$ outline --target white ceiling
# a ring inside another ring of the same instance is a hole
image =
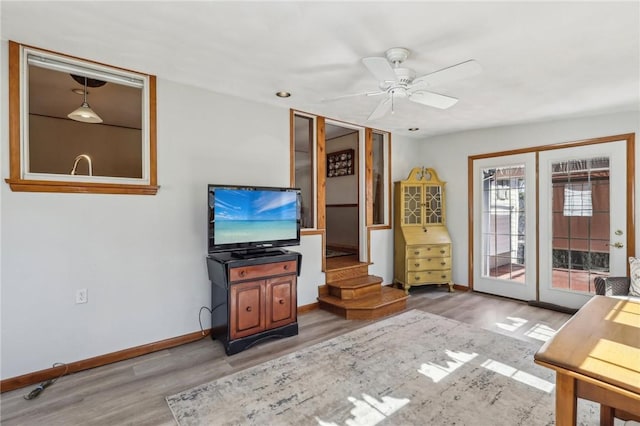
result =
[[[486,127],[640,109],[640,2],[628,2],[334,2],[189,2],[177,1],[107,2],[1,1],[1,38],[155,75],[170,80],[260,102],[292,108],[348,122],[419,137]],[[380,98],[361,96],[326,102],[337,96],[377,90],[377,83],[360,61],[365,56],[383,56],[388,47],[407,47],[413,52],[404,65],[414,69],[419,76],[474,58],[483,68],[482,74],[432,89],[460,99],[458,103],[445,111],[400,100],[394,114],[367,124],[366,119]],[[275,91],[290,90],[292,97],[285,99],[275,97]],[[420,131],[409,134],[408,127],[420,127]]]

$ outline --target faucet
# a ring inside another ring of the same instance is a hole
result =
[[[76,175],[76,169],[78,164],[81,159],[85,159],[87,161],[88,165],[88,174],[89,176],[93,176],[92,165],[92,161],[89,155],[85,154],[81,154],[76,157],[74,162],[73,167],[70,173],[72,175]]]

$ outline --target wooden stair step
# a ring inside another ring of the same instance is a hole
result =
[[[359,262],[348,266],[332,269],[326,271],[326,282],[329,283],[339,281],[356,277],[360,276],[364,276],[368,275],[368,269],[369,263]]]
[[[321,296],[317,297],[321,308],[331,311],[348,319],[373,319],[399,312],[406,308],[406,301],[408,297],[403,290],[390,287],[384,285],[378,293],[374,293],[355,299],[345,300],[331,295]]]
[[[379,293],[381,289],[381,285],[383,278],[373,275],[365,275],[333,282],[327,283],[328,293],[333,296],[343,299],[355,299],[374,293]]]
[[[333,282],[326,283],[328,286],[333,287],[347,289],[352,289],[365,287],[369,286],[373,284],[381,284],[384,278],[373,275],[365,275]]]

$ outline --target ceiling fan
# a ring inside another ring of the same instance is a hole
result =
[[[405,98],[413,102],[432,107],[443,109],[453,106],[459,99],[430,91],[431,87],[439,84],[472,76],[481,72],[481,66],[474,60],[469,60],[416,78],[414,70],[400,66],[408,57],[410,52],[407,48],[397,47],[387,50],[384,57],[367,57],[362,59],[363,63],[370,72],[379,82],[380,91],[364,93],[368,96],[387,95],[379,103],[369,116],[368,121],[376,120],[394,111],[394,101],[400,98]]]

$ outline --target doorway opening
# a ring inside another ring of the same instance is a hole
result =
[[[326,122],[325,128],[326,132],[326,227],[325,255],[328,264],[334,263],[357,262],[360,257],[360,179],[361,168],[360,161],[360,133],[358,129],[346,127]]]

